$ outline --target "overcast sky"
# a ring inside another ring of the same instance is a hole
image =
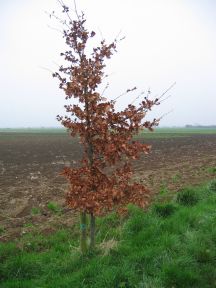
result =
[[[119,43],[118,52],[112,59],[107,62],[107,70],[110,75],[109,79],[110,87],[105,95],[110,99],[115,98],[127,89],[136,86],[142,91],[146,91],[150,88],[153,96],[162,94],[172,83],[176,82],[175,86],[167,95],[172,95],[158,107],[148,118],[159,117],[165,113],[174,110],[161,120],[161,126],[183,126],[187,124],[216,124],[216,0],[111,0],[77,0],[77,9],[85,12],[88,28],[98,33],[98,41],[102,36],[110,42],[121,31],[121,36],[126,36],[125,40]],[[39,127],[58,126],[56,119],[56,114],[64,114],[63,106],[66,102],[62,91],[58,89],[58,81],[52,78],[50,70],[56,72],[61,62],[60,53],[66,49],[61,33],[56,30],[62,29],[57,22],[49,18],[45,11],[60,13],[61,9],[56,0],[0,0],[0,127]],[[118,108],[122,108],[136,97],[136,93],[120,98]]]

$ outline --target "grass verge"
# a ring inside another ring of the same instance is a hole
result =
[[[100,243],[96,252],[84,256],[80,255],[78,247],[79,234],[78,227],[65,230],[60,230],[56,233],[45,237],[38,233],[24,235],[21,239],[13,242],[0,244],[0,287],[5,288],[23,287],[27,288],[44,287],[60,288],[75,287],[90,287],[94,288],[111,287],[127,288],[134,287],[141,288],[194,287],[199,288],[216,287],[216,200],[215,181],[200,187],[192,187],[193,191],[189,195],[197,195],[197,200],[190,205],[184,204],[189,202],[179,201],[178,196],[168,203],[156,203],[146,212],[133,206],[129,206],[129,215],[123,219],[114,214],[98,219],[97,242]]]

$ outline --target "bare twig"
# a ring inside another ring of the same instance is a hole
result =
[[[143,95],[144,95],[145,92],[143,90],[131,103],[131,105]]]
[[[65,35],[63,33],[60,29],[53,27],[52,27],[49,25],[47,25],[47,27],[60,33],[63,35]]]
[[[103,41],[104,39],[102,32],[99,27],[97,28],[99,32],[102,39]]]
[[[42,66],[38,66],[38,68],[49,71],[50,72],[53,74],[54,72],[48,68]]]
[[[78,20],[79,20],[80,17],[78,13],[76,4],[76,0],[74,0],[74,4],[75,12],[77,16]]]
[[[57,66],[58,66],[58,68],[62,67],[57,63],[55,61],[51,61]]]
[[[116,101],[116,100],[130,92],[131,92],[137,89],[136,87],[135,87],[131,89],[127,89],[126,92],[123,93],[118,96],[114,99],[112,100],[113,102]]]
[[[170,95],[168,95],[168,96],[160,101],[160,104],[172,96]]]
[[[175,109],[171,109],[171,110],[166,113],[165,113],[158,119],[159,121],[169,114],[173,112],[174,110]]]
[[[169,91],[176,85],[176,82],[174,82],[171,86],[162,93],[158,99],[159,100],[160,99]]]
[[[101,98],[103,96],[105,92],[109,87],[109,83],[107,83],[101,94]]]
[[[67,24],[66,20],[64,20],[60,18],[56,15],[53,13],[51,14],[46,11],[44,12],[49,15],[50,18],[53,17],[63,25],[66,25],[70,30],[70,26]]]
[[[114,39],[117,41],[118,38],[122,32],[122,30],[120,30]],[[123,38],[121,40],[125,38],[123,36]]]

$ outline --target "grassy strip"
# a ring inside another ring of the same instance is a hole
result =
[[[170,128],[172,127],[165,128],[161,128],[159,127],[154,130],[156,134],[157,133],[175,133],[192,134],[216,134],[216,128],[188,128],[180,127]]]
[[[66,133],[66,129],[59,127],[61,128],[54,128],[50,127],[52,128],[0,128],[0,133],[11,133],[24,134],[28,133],[32,134],[36,133],[37,134],[50,134],[54,133],[55,134],[59,134]]]
[[[151,139],[158,138],[166,138],[181,137],[185,137],[193,135],[209,135],[216,134],[216,129],[214,128],[184,128],[179,127],[175,128],[157,128],[152,132],[144,131],[139,134],[140,135],[135,137],[143,137]]]
[[[155,137],[171,137],[184,136],[198,134],[216,134],[216,128],[189,128],[179,127],[171,128],[173,127],[163,128],[159,127],[155,128],[153,133],[148,131],[144,131],[140,133],[140,136]],[[52,128],[0,128],[0,133],[11,133],[24,134],[28,133],[33,134],[62,134],[66,133],[66,129],[59,127],[61,128],[54,128],[50,127]]]
[[[73,227],[69,230],[60,230],[56,233],[47,237],[37,234],[26,234],[22,239],[12,243],[0,243],[0,287],[8,288],[29,287],[50,287],[54,288],[89,287],[100,288],[117,287],[122,288],[137,287],[141,288],[194,287],[199,288],[216,287],[216,187],[216,180],[210,184],[200,187],[184,189],[168,203],[156,203],[146,212],[133,206],[129,207],[129,215],[124,220],[114,214],[98,220],[97,242],[100,243],[96,252],[82,257],[78,249],[78,227]]]

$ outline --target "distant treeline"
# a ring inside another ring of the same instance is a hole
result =
[[[192,125],[188,124],[184,126],[187,128],[216,128],[216,125]]]

